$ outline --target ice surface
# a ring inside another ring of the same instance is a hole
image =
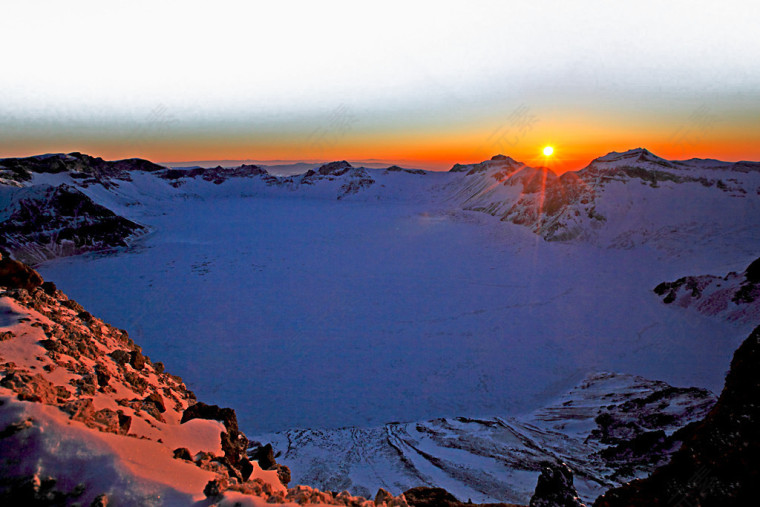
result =
[[[431,204],[431,200],[409,201],[306,199],[301,194],[226,198],[224,185],[210,187],[219,197],[194,198],[188,183],[187,199],[171,199],[138,219],[156,231],[128,252],[55,260],[40,267],[41,273],[99,317],[127,330],[146,353],[165,363],[170,371],[180,374],[203,400],[236,408],[242,431],[257,433],[295,427],[371,426],[393,421],[426,420],[437,416],[514,414],[536,408],[577,383],[588,371],[619,371],[678,384],[719,390],[731,354],[747,331],[742,327],[665,307],[651,288],[675,275],[708,272],[726,262],[709,250],[683,258],[670,259],[648,245],[627,249],[602,248],[582,243],[548,243],[525,228],[476,212],[455,211]],[[407,182],[427,176],[405,175]]]

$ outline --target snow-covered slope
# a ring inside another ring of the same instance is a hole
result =
[[[644,149],[640,148],[621,153],[614,152],[594,160],[584,169],[558,176],[546,168],[534,169],[502,156],[473,166],[455,166],[452,171],[464,174],[464,178],[453,181],[449,187],[452,199],[465,209],[487,212],[503,220],[526,226],[546,239],[557,241],[578,239],[606,246],[629,249],[641,245],[651,245],[669,254],[682,254],[685,244],[691,248],[704,245],[715,247],[714,242],[733,243],[733,238],[752,233],[760,227],[758,208],[760,189],[760,163],[750,162],[727,163],[709,160],[667,161]]]
[[[684,245],[716,247],[759,228],[760,162],[732,163],[700,159],[668,161],[640,148],[620,153],[613,152],[591,162],[586,168],[558,176],[547,168],[533,168],[500,154],[479,164],[455,165],[448,174],[390,167],[386,169],[355,168],[345,161],[328,163],[299,175],[276,177],[260,166],[168,169],[137,158],[111,162],[77,153],[0,160],[0,198],[5,209],[17,205],[23,194],[11,191],[13,186],[68,185],[58,192],[77,189],[118,215],[139,223],[141,215],[152,212],[174,199],[206,199],[248,197],[290,197],[339,200],[425,202],[431,209],[452,211],[476,210],[525,227],[551,241],[581,240],[604,246],[627,249],[648,244],[670,255],[683,255]],[[93,249],[89,247],[75,249],[54,238],[21,237],[5,246],[13,252],[24,242],[49,245],[27,258],[32,262]],[[102,249],[128,241],[130,233],[96,221],[99,228],[113,230],[114,237],[100,242],[83,230],[78,244],[93,244]],[[57,225],[75,233],[82,227],[68,219]],[[46,193],[43,186],[35,193]]]
[[[445,488],[459,498],[479,501],[528,503],[544,463],[567,463],[573,471],[578,492],[587,501],[591,501],[608,488],[645,475],[667,460],[689,433],[680,428],[703,417],[715,402],[715,396],[705,390],[674,388],[666,384],[628,375],[600,373],[591,376],[547,407],[519,417],[444,418],[413,423],[390,423],[381,427],[326,430],[296,429],[253,437],[273,442],[274,449],[282,453],[280,460],[292,468],[295,480],[326,489],[345,489],[367,492],[382,487],[392,491],[402,491],[420,484]]]
[[[63,183],[57,186],[39,185],[19,188],[13,187],[0,187],[0,247],[12,252],[17,259],[34,264],[53,258],[74,255],[90,251],[97,251],[126,246],[129,241],[145,233],[144,227],[113,212],[104,206],[96,203],[79,190],[69,184]]]
[[[729,321],[752,324],[760,321],[760,257],[754,261],[740,274],[733,272],[729,273],[724,276],[704,275],[682,277],[673,282],[663,282],[654,288],[654,292],[663,297],[664,304],[672,304],[683,309],[690,308],[703,315],[719,316]]]

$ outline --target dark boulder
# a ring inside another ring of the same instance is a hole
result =
[[[145,358],[139,349],[137,349],[130,352],[130,357],[129,364],[136,370],[142,370],[145,365]]]
[[[566,464],[562,463],[558,464],[550,464],[543,469],[538,479],[535,491],[530,503],[530,507],[583,507],[573,483],[573,477],[572,472]]]
[[[111,376],[106,369],[106,368],[99,364],[94,369],[98,385],[101,387],[104,387],[108,385],[111,378]]]
[[[745,277],[747,282],[754,283],[760,283],[760,257],[754,261],[746,268],[745,273]]]
[[[232,408],[221,408],[216,405],[209,405],[202,402],[199,402],[188,407],[184,412],[181,421],[181,423],[196,419],[216,420],[222,422],[227,430],[238,430],[238,425],[235,412]]]
[[[153,392],[146,397],[143,401],[145,403],[150,403],[154,405],[160,413],[166,412],[166,410],[163,398],[157,393]]]
[[[246,458],[242,458],[237,464],[237,468],[240,472],[243,480],[243,482],[247,481],[250,477],[254,469],[254,468],[250,461]]]
[[[258,462],[260,467],[264,470],[268,470],[276,464],[272,445],[269,443],[251,451],[249,453],[250,458]]]
[[[4,286],[13,289],[17,288],[31,291],[43,284],[43,279],[35,270],[20,262],[3,256],[0,260],[0,286]]]
[[[410,507],[459,507],[463,504],[458,500],[449,492],[442,488],[416,487],[404,492],[404,495]]]
[[[180,459],[188,461],[193,461],[192,457],[188,448],[182,447],[178,448],[173,451],[173,457],[176,459]]]
[[[93,317],[91,313],[87,311],[83,311],[78,314],[78,318],[84,322],[89,323],[93,321]]]
[[[126,364],[130,362],[131,357],[129,352],[124,350],[116,350],[108,354],[117,364],[122,365]]]
[[[55,283],[50,281],[46,281],[41,284],[41,287],[45,293],[51,296],[54,296],[57,290]]]
[[[223,484],[220,480],[215,479],[208,482],[204,488],[203,492],[206,497],[211,498],[219,497],[225,489]]]

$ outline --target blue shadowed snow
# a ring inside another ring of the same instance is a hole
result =
[[[428,419],[440,416],[516,413],[537,407],[575,385],[588,371],[618,371],[671,382],[719,390],[730,356],[746,331],[665,306],[651,290],[659,282],[673,278],[674,269],[648,249],[614,250],[575,244],[547,243],[524,228],[475,212],[437,213],[428,205],[314,200],[295,197],[173,201],[164,212],[140,219],[157,230],[130,252],[55,260],[42,266],[40,272],[97,316],[127,330],[148,356],[165,363],[168,371],[181,375],[202,401],[236,408],[242,430],[257,433],[295,427],[333,427]],[[677,269],[691,271],[681,258]]]

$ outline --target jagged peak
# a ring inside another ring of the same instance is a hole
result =
[[[622,152],[616,152],[614,151],[596,159],[592,162],[615,162],[621,160],[646,161],[654,162],[657,161],[670,163],[667,160],[654,154],[645,148],[640,147],[638,148],[632,149]]]
[[[525,164],[503,154],[496,154],[491,159],[482,161],[483,162],[472,164],[455,164],[448,172],[466,172],[469,174],[473,174],[485,171],[492,168],[498,168],[511,167],[509,168],[525,167]]]
[[[345,160],[340,161],[335,161],[324,164],[319,168],[317,172],[322,175],[339,175],[343,174],[353,168],[351,164]]]

